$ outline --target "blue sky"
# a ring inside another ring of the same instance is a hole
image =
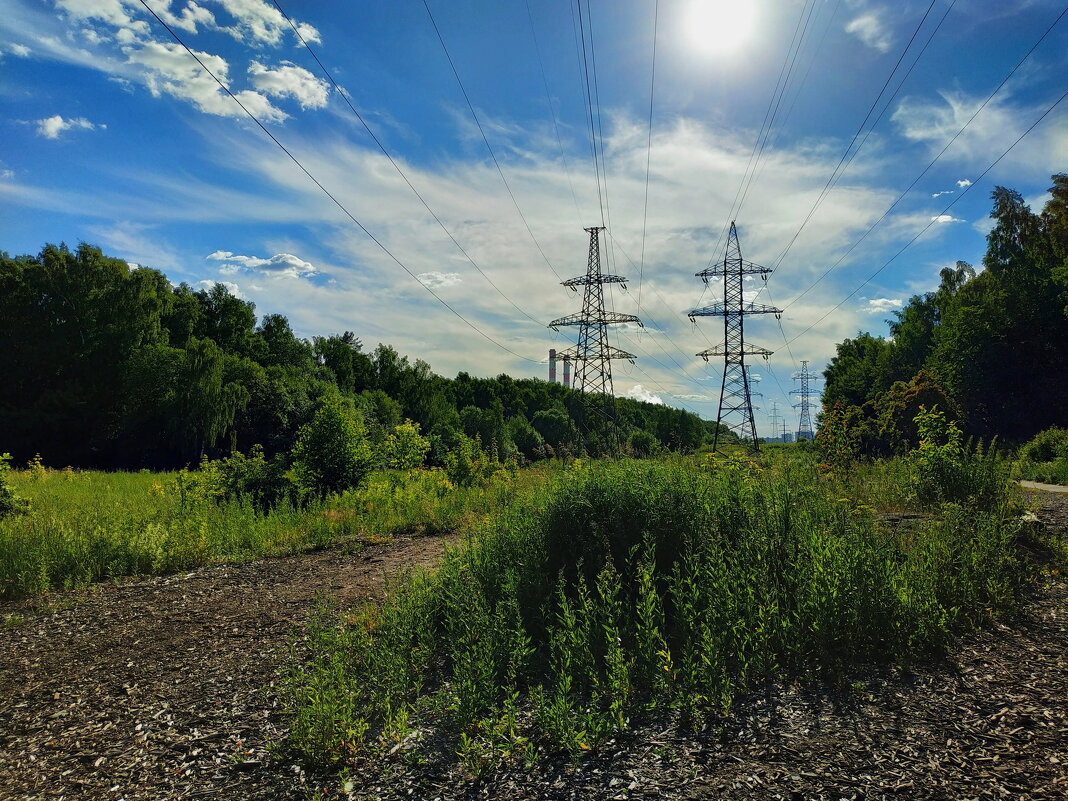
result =
[[[422,1],[280,3],[387,150],[471,260],[449,238],[371,139],[270,0],[147,0],[308,170],[418,278],[413,278],[359,229],[266,137],[137,0],[0,0],[0,249],[35,254],[45,242],[86,242],[195,286],[223,280],[262,313],[283,312],[302,336],[352,330],[369,345],[385,341],[443,373],[545,375],[545,351],[569,344],[542,324],[579,309],[579,298],[556,284],[585,270],[587,239],[583,227],[601,223],[572,2],[568,0],[428,0],[431,10],[516,203],[487,151]],[[631,279],[631,292],[611,296],[617,311],[642,314],[648,327],[618,330],[612,343],[638,354],[637,364],[615,363],[616,393],[682,405],[714,418],[720,371],[692,354],[719,342],[721,327],[708,317],[692,328],[684,311],[714,301],[718,287],[693,277],[713,259],[744,176],[750,187],[736,216],[745,258],[777,269],[756,302],[789,305],[779,327],[771,316],[747,324],[747,337],[777,352],[753,367],[763,394],[757,427],[767,434],[771,402],[787,406],[792,374],[803,358],[821,371],[838,341],[862,329],[885,332],[885,318],[912,294],[934,288],[942,265],[981,260],[992,186],[1009,185],[1040,206],[1052,173],[1068,169],[1068,101],[1057,108],[980,181],[978,176],[1064,92],[1068,61],[1066,17],[898,205],[852,249],[1065,9],[1060,2],[813,0],[663,0],[658,4],[651,148],[647,149],[654,0],[590,0],[597,84],[611,226],[607,266]],[[874,125],[807,223],[803,223],[904,50],[905,57],[867,125]],[[759,162],[749,161],[785,63],[789,77]],[[508,351],[476,333],[419,285],[425,284]],[[919,233],[919,238],[865,287],[861,283]],[[795,303],[789,303],[840,259],[841,263]]]

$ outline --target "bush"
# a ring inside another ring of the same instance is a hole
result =
[[[460,738],[456,751],[473,755],[480,745],[522,754],[532,741],[550,749],[585,750],[613,735],[644,709],[675,707],[691,717],[728,711],[736,693],[772,676],[800,676],[820,668],[839,678],[852,666],[878,660],[904,661],[944,646],[950,632],[972,624],[1013,601],[1024,574],[1012,548],[1017,527],[1000,515],[952,505],[921,532],[888,530],[871,512],[837,497],[838,487],[800,469],[764,470],[755,462],[732,458],[699,469],[691,464],[627,461],[587,467],[578,462],[561,470],[545,493],[509,507],[468,547],[450,553],[436,575],[418,575],[399,585],[386,605],[314,628],[311,658],[294,672],[287,704],[295,722],[293,744],[312,760],[331,761],[434,720]]]
[[[644,430],[636,430],[631,435],[628,441],[628,445],[631,455],[637,458],[648,458],[656,453],[659,447],[659,442],[655,436],[649,432]]]
[[[389,469],[404,470],[414,469],[422,466],[431,447],[430,441],[420,435],[420,427],[418,423],[408,420],[392,428],[392,432],[387,435],[381,447],[382,464]]]
[[[229,457],[217,460],[203,460],[198,480],[203,497],[216,503],[249,500],[253,507],[262,511],[273,508],[283,502],[299,505],[301,494],[288,468],[286,457],[282,454],[276,454],[271,460],[266,460],[262,446],[254,445],[247,457],[237,450]]]
[[[1068,459],[1068,429],[1053,427],[1039,433],[1022,447],[1019,454],[1021,459],[1033,462],[1051,462],[1061,459]]]
[[[502,468],[496,457],[496,448],[488,451],[483,449],[480,437],[471,438],[464,435],[459,435],[456,444],[445,456],[445,471],[450,482],[458,486],[468,487],[485,484],[496,471]]]
[[[922,407],[915,420],[920,445],[907,456],[911,472],[912,491],[922,506],[935,506],[947,502],[957,503],[968,502],[986,510],[995,509],[1007,494],[1008,466],[992,445],[985,453],[981,443],[971,448],[963,439],[963,434],[954,422],[946,420],[944,413],[936,409],[928,411]]]
[[[0,518],[28,512],[29,505],[27,501],[16,494],[13,489],[6,481],[6,475],[10,470],[11,455],[3,452],[0,456]]]
[[[338,396],[327,395],[321,400],[312,422],[302,428],[292,453],[294,474],[299,488],[308,494],[324,497],[330,494],[338,494],[357,487],[366,479],[374,464],[374,455],[361,420],[356,414],[346,409]]]

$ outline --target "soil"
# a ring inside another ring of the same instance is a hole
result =
[[[297,628],[320,603],[343,604],[380,597],[387,581],[409,569],[436,564],[448,540],[422,537],[344,551],[330,550],[290,557],[208,567],[184,574],[98,585],[87,590],[53,594],[42,599],[0,604],[0,799],[185,799],[213,797],[233,799],[303,798],[303,772],[270,757],[270,745],[285,733],[272,688]]]
[[[352,552],[333,550],[286,558],[215,566],[175,576],[127,581],[0,607],[0,799],[299,799],[318,786],[337,798],[337,778],[306,774],[277,744],[286,732],[273,689],[298,629],[318,603],[343,604],[378,598],[389,580],[410,568],[436,564],[448,542],[438,538],[402,539]],[[774,686],[739,702],[727,723],[692,732],[670,717],[644,725],[580,760],[544,758],[531,770],[505,765],[482,777],[469,776],[450,752],[429,761],[408,745],[362,766],[352,774],[351,797],[369,799],[703,799],[1068,799],[1068,582],[1050,573],[1040,577],[1028,602],[1013,617],[964,640],[948,660],[913,671],[885,670],[839,687]],[[1034,492],[1032,499],[1040,523],[1068,534],[1068,496]]]

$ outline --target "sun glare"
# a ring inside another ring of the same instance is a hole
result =
[[[757,18],[757,3],[752,0],[692,0],[687,16],[686,23],[688,37],[695,47],[705,53],[714,56],[735,54],[743,46],[750,42]]]

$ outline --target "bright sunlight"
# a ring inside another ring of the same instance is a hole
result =
[[[704,53],[714,56],[732,54],[751,40],[758,14],[757,4],[751,0],[693,0],[688,12],[686,26],[688,35],[692,43]]]

